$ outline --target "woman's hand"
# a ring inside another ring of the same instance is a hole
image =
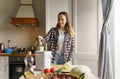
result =
[[[38,39],[42,39],[41,40],[44,38],[40,35],[39,34]]]

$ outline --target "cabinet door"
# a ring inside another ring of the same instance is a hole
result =
[[[3,75],[7,73],[8,72],[7,68],[8,70],[7,66],[8,68],[7,64],[3,64],[1,65],[0,66],[0,75]]]
[[[0,63],[8,63],[8,57],[7,56],[4,56],[0,57]]]
[[[8,76],[9,72],[8,74],[9,63],[8,65],[9,61],[8,63],[8,57],[7,56],[3,57],[4,56],[0,57],[0,79],[8,79],[9,74]]]
[[[5,75],[0,75],[0,79],[7,79],[9,78]]]

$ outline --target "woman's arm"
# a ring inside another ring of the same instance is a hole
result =
[[[75,51],[75,40],[72,36],[71,41],[71,51],[70,52],[68,61],[72,61],[73,55],[73,54]]]
[[[48,43],[46,42],[50,41],[52,34],[52,33],[54,29],[55,28],[51,28],[47,34],[47,35],[43,37],[42,42],[44,43]]]

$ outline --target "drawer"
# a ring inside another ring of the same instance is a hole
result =
[[[26,57],[18,56],[10,56],[9,59],[9,61],[17,61],[15,62],[20,61],[24,61],[24,58]]]
[[[3,63],[9,62],[8,61],[8,57],[0,57],[0,63],[4,62]]]

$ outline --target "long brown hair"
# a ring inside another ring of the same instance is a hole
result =
[[[60,15],[64,15],[66,17],[66,21],[65,28],[64,28],[66,32],[69,32],[72,38],[73,37],[75,36],[75,33],[71,25],[70,24],[69,18],[67,12],[60,12],[58,15],[58,19]],[[57,22],[56,28],[60,28],[59,24]]]

